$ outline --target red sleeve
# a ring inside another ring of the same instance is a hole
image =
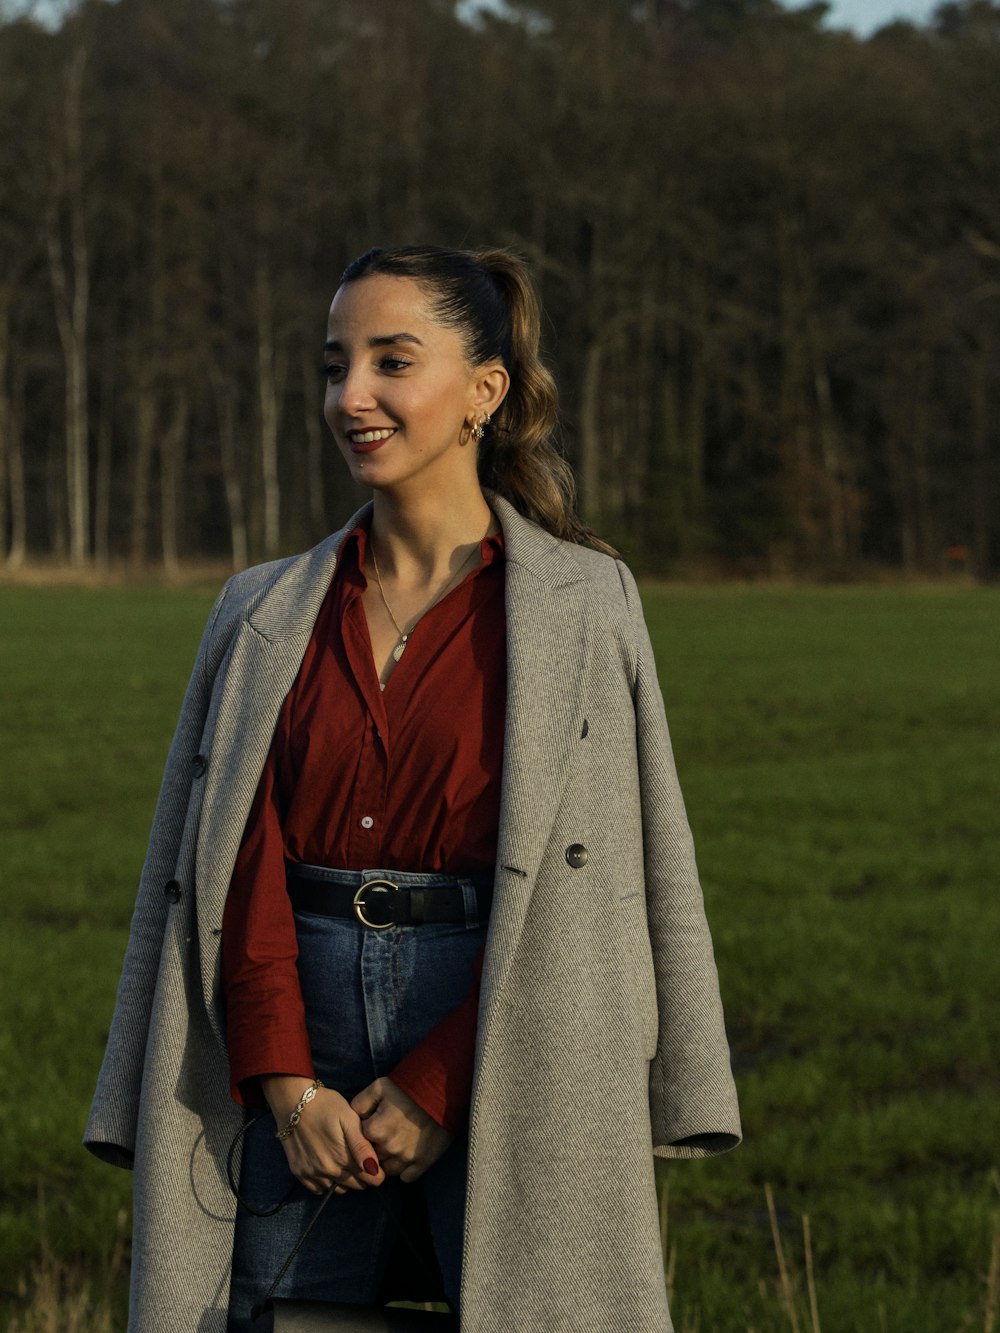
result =
[[[406,1094],[453,1136],[465,1127],[471,1096],[481,975],[485,950],[481,950],[475,961],[476,978],[466,998],[439,1023],[418,1046],[393,1069],[389,1076]]]
[[[237,1103],[260,1106],[263,1102],[258,1076],[271,1073],[294,1074],[315,1078],[296,963],[298,951],[293,914],[285,883],[284,847],[278,803],[273,745],[260,779],[232,877],[224,911],[222,942],[222,984],[226,1007],[231,1090]],[[279,721],[279,730],[286,724],[285,709]]]

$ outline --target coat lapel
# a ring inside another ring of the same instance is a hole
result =
[[[482,982],[481,1012],[485,1018],[505,981],[522,932],[529,900],[565,785],[570,752],[579,740],[583,719],[581,698],[590,654],[592,628],[586,581],[566,545],[527,521],[506,502],[492,495],[489,499],[504,528],[507,565],[506,584],[508,691],[495,896]]]
[[[281,706],[295,679],[335,569],[340,545],[347,533],[367,514],[367,507],[356,513],[340,531],[287,566],[240,626],[220,673],[223,679],[214,727],[199,825],[196,868],[199,943],[203,992],[210,1017],[217,1016],[219,936],[226,896],[249,810],[264,766]]]

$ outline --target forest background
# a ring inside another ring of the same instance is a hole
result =
[[[1000,564],[997,463],[1000,410],[1000,6],[987,0],[943,4],[926,28],[895,22],[865,41],[823,27],[823,5],[788,13],[773,0],[541,0],[483,12],[445,0],[87,0],[56,26],[0,16],[0,530],[6,566],[55,561],[99,569],[210,560],[240,565],[314,542],[357,503],[323,434],[318,368],[326,308],[344,264],[373,243],[507,244],[531,260],[548,310],[547,350],[563,391],[567,450],[578,471],[584,515],[646,573],[860,575],[881,569],[994,576]]]

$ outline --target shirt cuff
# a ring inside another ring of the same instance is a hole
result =
[[[473,1077],[478,1007],[478,986],[433,1029],[431,1033],[390,1072],[388,1077],[437,1123],[454,1136],[463,1130],[467,1124]]]
[[[260,1084],[260,1077],[271,1074],[298,1075],[313,1081],[316,1077],[308,1040],[290,1041],[286,1039],[269,1045],[259,1044],[251,1054],[230,1049],[230,1085],[232,1098],[243,1107],[262,1107],[266,1103]]]

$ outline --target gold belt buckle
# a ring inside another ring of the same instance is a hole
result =
[[[356,918],[365,926],[374,930],[384,930],[390,928],[396,924],[395,922],[377,923],[370,921],[365,914],[366,903],[364,896],[368,890],[374,889],[378,892],[385,892],[391,890],[398,893],[399,885],[387,879],[374,879],[365,882],[359,887],[353,898],[353,905]]]

